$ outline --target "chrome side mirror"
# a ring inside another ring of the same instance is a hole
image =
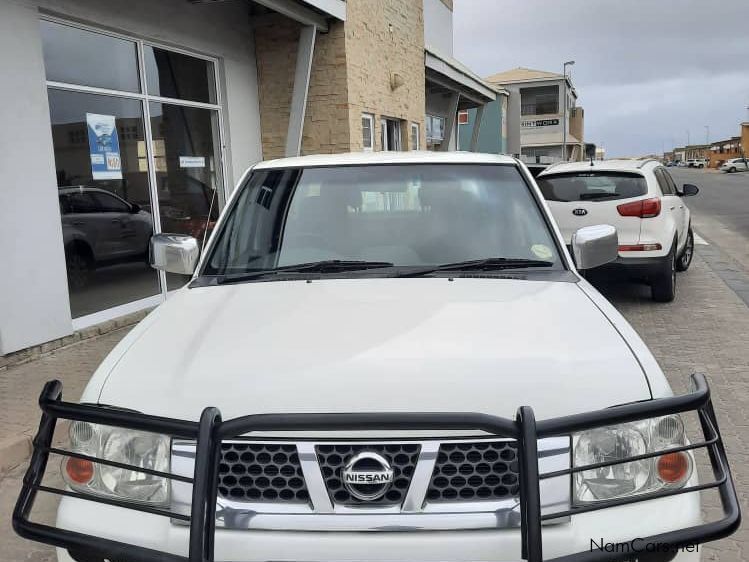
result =
[[[162,233],[152,236],[150,241],[149,258],[150,264],[153,268],[167,272],[185,275],[192,275],[197,265],[200,252],[198,241],[194,237],[186,235]]]
[[[615,227],[608,225],[595,225],[581,228],[572,235],[572,253],[577,268],[581,270],[594,268],[616,260],[618,256],[618,236]]]

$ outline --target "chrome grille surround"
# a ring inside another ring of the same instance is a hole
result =
[[[229,529],[321,531],[363,531],[402,530],[419,531],[517,528],[520,524],[518,497],[512,497],[446,501],[429,500],[427,496],[433,479],[441,447],[456,444],[512,443],[507,439],[455,438],[438,439],[390,440],[385,439],[292,441],[286,440],[257,440],[236,442],[269,445],[287,444],[296,446],[299,462],[309,496],[309,502],[252,501],[218,497],[216,527]],[[419,447],[418,457],[408,489],[400,504],[355,504],[335,503],[329,494],[317,452],[318,446],[345,445],[363,449],[386,445],[415,445]],[[570,437],[555,437],[538,440],[540,472],[548,472],[570,467]],[[570,476],[561,476],[540,481],[542,513],[554,513],[570,506]],[[194,466],[195,442],[174,441],[172,445],[172,473],[192,476]],[[172,511],[189,514],[191,502],[191,485],[176,481],[171,484]],[[555,524],[570,520],[566,518],[543,522]],[[173,524],[185,524],[175,518]]]
[[[394,505],[402,503],[408,491],[416,466],[421,445],[413,443],[394,443],[386,444],[346,443],[344,444],[324,444],[316,446],[317,457],[328,492],[334,504],[371,506],[376,505]],[[355,455],[365,451],[375,452],[387,459],[394,470],[394,480],[393,484],[383,497],[373,501],[363,501],[354,497],[343,485],[342,470],[348,460]]]

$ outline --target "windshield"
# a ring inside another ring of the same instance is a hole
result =
[[[594,172],[571,173],[545,176],[537,178],[538,185],[545,198],[550,201],[564,202],[626,199],[645,195],[647,191],[647,184],[645,178],[641,175],[630,173],[608,172]]]
[[[203,271],[207,275],[230,275],[330,260],[374,262],[395,266],[441,265],[486,258],[510,258],[520,260],[542,260],[557,270],[561,264],[552,236],[539,208],[516,167],[496,165],[371,165],[359,166],[258,170],[252,174],[230,211]]]

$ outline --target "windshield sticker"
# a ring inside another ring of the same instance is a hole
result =
[[[544,260],[549,260],[552,258],[553,254],[550,248],[543,244],[534,244],[531,248],[532,253],[537,257]]]

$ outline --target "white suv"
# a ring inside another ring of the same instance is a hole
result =
[[[705,378],[697,374],[691,393],[675,397],[656,361],[623,317],[578,273],[529,171],[516,159],[493,155],[408,152],[301,157],[258,164],[242,181],[226,207],[197,268],[197,240],[188,236],[158,234],[152,241],[152,264],[165,271],[195,275],[122,340],[94,374],[78,405],[62,401],[60,382],[48,382],[39,401],[44,412],[13,520],[20,535],[57,546],[60,562],[353,561],[499,561],[612,562],[619,559],[698,561],[698,543],[730,535],[740,523],[739,506]],[[616,257],[616,231],[609,225],[578,229],[571,242],[578,268],[592,267]],[[55,527],[35,523],[31,509],[38,493],[62,494]],[[717,488],[725,510],[717,520],[703,522],[699,491]],[[713,466],[714,474],[698,482],[697,461]],[[73,420],[69,427],[53,440],[56,419]],[[51,474],[61,472],[67,487],[56,488]]]
[[[745,158],[733,158],[735,159],[730,159],[723,163],[719,168],[719,170],[727,173],[731,173],[749,171],[749,160]]]
[[[694,238],[691,227],[690,212],[684,201],[684,197],[695,195],[700,191],[694,185],[686,184],[681,188],[677,187],[669,171],[655,160],[611,160],[607,161],[565,163],[550,167],[536,179],[561,230],[566,243],[570,244],[574,232],[581,227],[596,224],[609,224],[616,227],[619,239],[619,254],[614,266],[625,266],[630,273],[649,281],[653,300],[665,302],[673,300],[675,295],[676,271],[686,271],[691,263],[694,249]]]

